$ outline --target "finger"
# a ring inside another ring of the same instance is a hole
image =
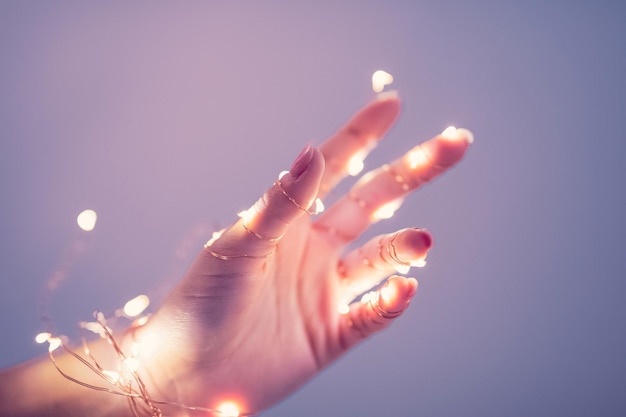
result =
[[[308,144],[292,165],[289,171],[273,184],[253,206],[241,214],[241,219],[231,227],[205,245],[208,253],[218,258],[226,260],[233,258],[248,258],[257,259],[267,257],[288,230],[290,225],[298,218],[311,212],[309,208],[314,204],[318,192],[320,180],[324,169],[324,160],[320,151]]]
[[[382,235],[370,240],[361,247],[346,254],[339,262],[338,269],[345,289],[342,299],[344,303],[348,303],[360,294],[375,286],[382,280],[395,272],[405,274],[409,272],[411,266],[420,267],[425,265],[425,259],[429,250],[432,246],[433,239],[429,232],[423,229],[407,228],[391,234]]]
[[[387,327],[400,315],[406,310],[417,290],[417,281],[413,278],[406,278],[398,276],[392,276],[380,290],[365,294],[360,302],[354,303],[348,309],[340,318],[339,332],[340,342],[343,348],[347,349],[358,342]]]
[[[365,157],[390,128],[399,115],[400,107],[400,100],[396,97],[387,97],[373,101],[362,109],[344,126],[333,136],[325,141],[320,147],[326,162],[326,167],[320,188],[320,197],[322,197],[349,173],[351,159],[355,158],[355,162],[363,161]]]
[[[315,227],[337,237],[339,241],[347,242],[355,239],[374,222],[391,217],[400,205],[404,196],[440,175],[462,159],[473,139],[473,135],[467,129],[456,129],[451,127],[436,137],[414,148],[402,157],[385,166],[364,175],[355,185],[350,192],[323,214],[315,223]]]

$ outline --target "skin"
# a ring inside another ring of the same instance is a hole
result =
[[[129,329],[121,342],[122,348],[128,352],[132,343],[138,343],[139,373],[146,384],[151,398],[218,410],[226,402],[233,402],[241,414],[256,414],[279,402],[355,345],[386,327],[407,308],[417,289],[417,280],[392,274],[409,262],[423,259],[432,244],[432,237],[424,230],[411,228],[373,238],[360,248],[346,253],[346,247],[376,220],[373,215],[380,206],[404,196],[451,167],[463,157],[472,140],[471,132],[461,129],[443,136],[439,135],[384,167],[364,175],[351,191],[321,215],[313,217],[303,209],[313,206],[316,197],[323,198],[347,173],[348,162],[355,155],[365,155],[387,131],[398,117],[400,105],[399,99],[391,97],[377,100],[364,107],[338,132],[318,148],[307,146],[292,165],[290,170],[256,202],[244,217],[225,231],[197,256],[191,267],[146,326]],[[0,416],[123,416],[132,414],[125,398],[87,389],[72,383],[60,376],[45,357],[4,371],[0,383]],[[61,367],[84,382],[103,383],[60,352],[57,356]],[[106,366],[116,367],[116,358],[104,342],[95,342],[92,348]],[[371,294],[369,302],[356,302],[340,313],[339,308],[390,275],[382,289]],[[165,415],[178,415],[183,411],[178,405],[158,405]]]

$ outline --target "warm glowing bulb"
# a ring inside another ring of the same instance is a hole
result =
[[[390,285],[386,285],[380,289],[380,296],[383,301],[387,303],[392,302],[395,297],[397,292],[395,287]]]
[[[102,372],[112,384],[116,384],[119,381],[120,377],[119,373],[114,371],[106,370],[102,370]]]
[[[49,340],[49,339],[51,336],[51,334],[47,332],[44,332],[37,334],[35,338],[36,343],[42,344]]]
[[[441,136],[446,139],[453,140],[459,139],[459,135],[455,126],[448,126],[441,134]]]
[[[315,214],[318,214],[324,211],[325,209],[325,207],[321,199],[317,198],[315,201]]]
[[[364,168],[364,163],[363,159],[361,155],[355,155],[349,160],[348,165],[348,174],[352,176],[357,176]]]
[[[344,303],[341,303],[338,308],[338,313],[344,315],[349,313],[350,309],[349,305]]]
[[[410,270],[410,266],[408,265],[398,264],[394,266],[396,270],[399,274],[407,274]]]
[[[93,230],[95,227],[97,219],[97,213],[93,210],[83,210],[77,217],[77,223],[79,227],[83,230],[88,232]]]
[[[370,300],[371,296],[371,292],[366,292],[368,293],[363,294],[360,300],[360,303],[363,304],[367,304]]]
[[[378,70],[373,73],[372,78],[372,88],[374,92],[379,93],[383,91],[386,85],[390,85],[393,81],[393,76],[389,73],[382,70]]]
[[[123,361],[124,364],[129,371],[134,372],[138,371],[140,364],[138,360],[134,358],[130,357],[126,357]]]
[[[61,346],[62,342],[60,338],[56,337],[50,337],[52,338],[48,338],[49,346],[49,352],[53,352],[54,351]]]
[[[238,417],[240,413],[238,408],[236,404],[232,402],[226,402],[217,407],[218,412],[223,416],[226,417]]]
[[[393,201],[392,201],[383,205],[376,210],[372,215],[373,219],[379,220],[388,219],[392,217],[397,209],[402,205],[402,199],[398,199]]]
[[[126,316],[131,317],[135,317],[141,314],[148,306],[150,302],[149,297],[142,294],[128,301],[124,306],[123,311]]]
[[[423,267],[426,265],[426,261],[425,258],[423,258],[421,259],[415,260],[410,262],[411,266],[416,267]]]

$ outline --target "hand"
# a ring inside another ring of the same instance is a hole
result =
[[[470,131],[449,129],[388,165],[364,175],[351,191],[320,216],[312,219],[307,212],[314,210],[316,197],[322,198],[346,175],[350,159],[356,155],[364,156],[386,132],[398,116],[400,104],[394,97],[375,101],[364,108],[345,127],[318,148],[307,146],[284,176],[274,184],[240,220],[211,241],[197,257],[190,269],[147,325],[137,329],[126,339],[138,342],[141,367],[153,398],[217,409],[225,402],[234,402],[241,413],[258,413],[284,398],[357,343],[387,326],[406,309],[417,290],[416,279],[392,276],[382,288],[365,296],[363,302],[348,303],[395,272],[423,259],[432,243],[430,233],[412,228],[376,237],[358,249],[344,254],[346,247],[374,222],[379,208],[401,198],[449,168],[463,157],[472,139]]]

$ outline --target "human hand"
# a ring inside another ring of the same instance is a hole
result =
[[[462,158],[472,140],[471,132],[463,129],[449,129],[390,164],[364,175],[350,191],[319,217],[313,219],[306,213],[314,210],[316,197],[323,198],[347,173],[349,162],[355,155],[364,157],[398,117],[400,102],[395,98],[385,98],[373,102],[363,109],[343,128],[318,148],[307,146],[286,173],[233,225],[212,239],[148,324],[129,333],[125,343],[137,343],[142,372],[153,398],[219,410],[223,403],[232,402],[242,414],[258,413],[284,398],[353,346],[388,325],[407,308],[417,289],[417,280],[394,275],[381,288],[365,296],[362,302],[348,303],[398,270],[406,272],[411,264],[424,259],[433,239],[427,231],[412,228],[375,237],[360,248],[345,253],[346,247],[376,221],[380,208],[399,199],[448,169]]]

